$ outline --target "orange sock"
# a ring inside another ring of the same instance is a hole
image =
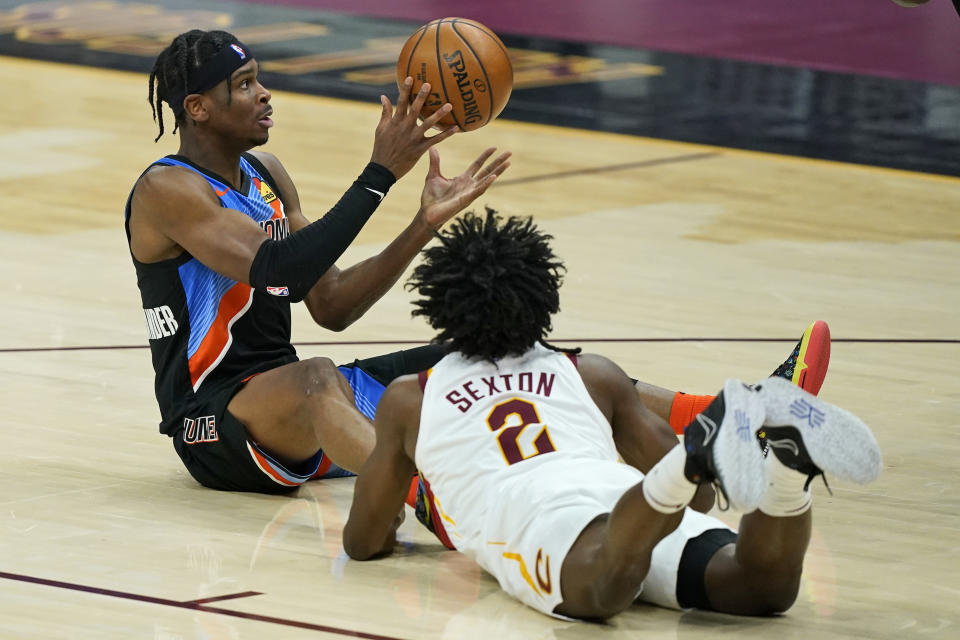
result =
[[[686,426],[714,400],[716,396],[708,395],[691,395],[680,392],[676,392],[671,407],[669,423],[677,435],[682,435]]]
[[[415,509],[419,484],[419,475],[414,475],[411,482],[405,502],[410,506]]]

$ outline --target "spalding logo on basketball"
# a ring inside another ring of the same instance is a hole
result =
[[[429,82],[432,88],[430,96],[420,115],[427,117],[448,101],[453,107],[452,112],[439,121],[441,125],[450,126],[456,124],[462,131],[471,131],[486,125],[498,116],[506,105],[512,91],[513,81],[512,65],[506,48],[496,34],[478,22],[462,18],[442,18],[420,27],[403,46],[397,63],[397,83],[402,88],[406,76],[414,77],[412,92],[416,93],[424,82]]]

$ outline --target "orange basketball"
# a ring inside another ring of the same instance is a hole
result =
[[[496,34],[480,23],[462,18],[443,18],[431,22],[419,28],[404,44],[397,65],[397,81],[401,89],[406,76],[414,77],[413,96],[424,82],[429,82],[433,89],[421,113],[424,118],[449,101],[454,109],[439,122],[447,126],[457,124],[462,131],[475,130],[489,123],[501,113],[511,94],[513,83],[513,70],[507,50]]]

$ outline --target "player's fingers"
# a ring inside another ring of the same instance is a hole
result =
[[[423,120],[419,128],[422,136],[424,134],[433,127],[445,116],[452,111],[452,106],[450,103],[446,103],[438,110]]]
[[[385,95],[381,95],[380,99],[382,107],[381,118],[381,123],[384,123],[392,117],[393,108],[391,102]]]
[[[423,106],[429,96],[431,87],[430,83],[424,83],[420,88],[415,97],[408,114],[415,120],[419,117]]]
[[[467,169],[463,174],[470,176],[475,176],[490,156],[496,151],[496,147],[489,147],[481,153],[478,157]]]
[[[428,148],[432,147],[453,135],[460,130],[457,125],[453,125],[440,133],[423,139]]]
[[[428,152],[429,158],[429,167],[427,175],[427,180],[440,176],[440,163],[439,152],[435,147],[431,147]]]
[[[484,193],[494,182],[498,178],[497,174],[491,174],[480,181],[470,190],[466,196],[467,201],[472,201]]]
[[[504,165],[509,166],[509,159],[513,153],[508,151],[501,154],[485,166],[474,176],[478,179],[482,179],[492,173],[501,174],[505,169]]]
[[[408,76],[404,81],[403,86],[399,89],[396,116],[401,118],[406,116],[408,110],[410,91],[413,84],[413,78]]]
[[[492,173],[495,177],[502,175],[512,164],[508,161],[499,165]]]
[[[502,165],[495,171],[489,175],[484,178],[481,182],[481,186],[484,191],[511,165],[507,162]]]

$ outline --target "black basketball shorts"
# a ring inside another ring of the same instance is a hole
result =
[[[185,417],[182,428],[172,434],[174,447],[190,474],[202,485],[219,490],[279,493],[291,492],[309,479],[350,476],[354,474],[339,467],[321,450],[308,460],[293,467],[282,464],[250,438],[245,426],[226,409],[233,397],[242,387],[245,381],[210,394]],[[353,388],[357,410],[372,420],[384,389],[395,377],[428,369],[447,353],[440,345],[429,345],[352,362],[338,368]]]

